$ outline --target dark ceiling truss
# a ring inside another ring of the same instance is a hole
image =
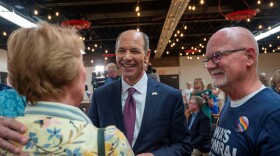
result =
[[[80,30],[79,32],[81,36],[85,37],[86,51],[85,60],[90,61],[104,60],[103,55],[107,49],[110,53],[114,53],[115,45],[115,40],[120,32],[130,29],[134,29],[139,28],[149,36],[150,40],[150,47],[152,50],[152,57],[157,46],[171,1],[172,0],[139,0],[141,16],[137,17],[135,10],[138,0],[0,0],[3,3],[12,8],[29,18],[37,21],[44,20],[59,25],[62,21],[74,19],[82,19],[90,21],[91,25],[88,29]],[[230,26],[242,26],[248,28],[255,34],[257,34],[271,26],[275,25],[280,22],[280,0],[274,0],[274,7],[269,6],[270,0],[262,0],[262,5],[257,5],[255,0],[245,0],[248,5],[244,4],[243,0],[235,0],[234,2],[226,0],[221,0],[221,10],[223,14],[243,9],[258,9],[257,15],[251,19],[251,22],[243,21],[227,21],[218,9],[218,4],[219,0],[204,0],[206,5],[200,5],[198,0],[190,0],[189,5],[196,5],[196,11],[190,11],[187,7],[175,30],[179,30],[184,33],[183,37],[179,37],[179,42],[175,41],[174,32],[170,40],[177,43],[172,49],[169,43],[164,51],[169,51],[169,54],[163,53],[161,57],[178,56],[182,53],[185,57],[185,50],[189,49],[192,47],[198,47],[200,43],[204,45],[204,49],[201,48],[202,52],[196,54],[201,55],[205,50],[206,42],[204,38],[208,40],[211,35],[219,29]],[[6,41],[8,37],[1,34],[5,31],[9,34],[18,27],[14,24],[4,19],[0,18],[0,48],[6,48]],[[279,45],[278,33],[268,38],[259,41],[260,47],[268,47],[268,44]],[[47,19],[47,15],[59,11],[61,15],[58,17],[53,17],[51,21]],[[96,43],[98,46],[94,52],[86,49],[89,46],[94,49]],[[35,8],[39,10],[40,14],[36,17],[33,13]],[[264,25],[262,29],[258,28],[260,24]],[[189,29],[184,30],[185,24]],[[115,58],[109,58],[110,61]],[[185,49],[182,50],[182,45]]]

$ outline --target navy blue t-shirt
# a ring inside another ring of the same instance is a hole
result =
[[[234,108],[230,108],[230,100],[226,103],[221,114],[219,122],[212,139],[212,147],[209,156],[213,155],[218,156],[222,155],[239,156],[254,156],[258,155],[275,156],[279,156],[280,152],[280,96],[271,90],[267,88],[265,88],[254,96],[241,106]]]

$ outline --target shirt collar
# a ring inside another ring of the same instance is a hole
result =
[[[146,73],[144,71],[144,73],[141,79],[133,86],[131,86],[122,79],[122,94],[124,94],[128,89],[128,88],[132,87],[136,89],[140,94],[144,94],[145,90],[144,90],[145,88],[143,86],[147,85],[148,79],[148,77]]]
[[[91,121],[86,114],[77,107],[61,103],[53,102],[42,101],[38,101],[35,105],[30,106],[28,104],[25,110],[25,115],[43,115],[66,118],[72,120],[77,120],[85,122],[92,123]]]

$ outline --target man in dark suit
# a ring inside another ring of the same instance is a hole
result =
[[[114,125],[116,126],[127,135],[124,109],[128,95],[128,89],[133,88],[136,90],[133,96],[136,103],[136,117],[133,136],[131,144],[136,155],[143,156],[151,156],[156,155],[160,156],[164,155],[173,156],[184,156],[191,155],[192,149],[190,142],[190,136],[185,124],[184,110],[181,93],[177,90],[154,80],[148,77],[145,72],[144,65],[149,59],[150,53],[148,36],[141,32],[134,30],[129,30],[120,34],[116,42],[116,61],[119,68],[122,72],[122,78],[109,84],[96,89],[93,95],[89,112],[89,116],[95,126],[100,127],[104,127],[110,125]]]
[[[204,102],[203,98],[202,98],[198,96],[192,96],[189,102],[189,109],[192,114],[189,116],[188,123],[188,127],[190,131],[191,137],[191,142],[194,149],[192,155],[193,156],[208,156],[208,152],[209,152],[211,147],[210,126],[210,120],[201,110],[203,106]]]

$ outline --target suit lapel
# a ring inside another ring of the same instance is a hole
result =
[[[123,120],[122,104],[121,95],[122,88],[121,81],[121,77],[118,81],[111,86],[113,87],[112,90],[113,90],[112,94],[111,105],[113,110],[114,116],[116,123],[117,128],[119,128],[122,132],[126,133],[126,132]]]
[[[133,147],[134,150],[138,145],[142,145],[138,143],[142,142],[141,141],[148,128],[150,123],[152,123],[152,121],[151,121],[153,117],[154,111],[157,107],[158,103],[156,102],[160,96],[160,93],[158,89],[158,82],[154,81],[156,80],[151,80],[151,78],[148,78],[148,84],[146,98],[145,107],[142,121],[140,131],[137,138],[135,143]]]

